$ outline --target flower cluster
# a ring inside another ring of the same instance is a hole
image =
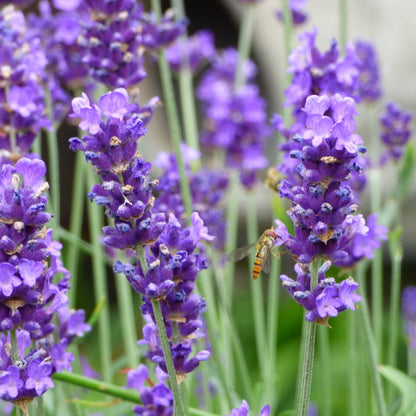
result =
[[[414,115],[411,112],[405,111],[390,101],[386,106],[386,112],[380,118],[380,123],[382,128],[381,137],[383,144],[387,147],[387,151],[382,157],[382,164],[389,158],[396,162],[402,157],[404,148],[411,135],[411,130],[410,125]]]
[[[292,113],[296,122],[289,129],[285,128],[279,115],[274,117],[274,127],[282,133],[289,140],[294,134],[303,132],[306,116],[302,109],[309,95],[330,95],[339,94],[345,97],[352,97],[358,103],[362,101],[373,101],[381,95],[379,71],[375,51],[370,44],[360,41],[355,44],[349,42],[346,46],[344,55],[340,55],[338,44],[334,39],[328,51],[321,53],[316,45],[317,28],[309,32],[304,32],[299,35],[300,44],[292,51],[289,57],[289,65],[288,72],[293,75],[291,84],[285,92],[285,107],[293,106]]]
[[[44,74],[47,78],[48,88],[50,89],[52,98],[54,103],[54,111],[57,112],[57,102],[64,106],[66,115],[70,99],[68,95],[60,86],[60,84],[71,89],[83,86],[85,87],[88,81],[88,66],[81,61],[86,52],[84,47],[77,41],[82,32],[82,21],[87,17],[87,9],[83,1],[82,3],[83,7],[76,9],[77,4],[73,1],[62,4],[55,3],[55,8],[61,6],[62,10],[56,13],[52,13],[51,6],[48,1],[43,0],[39,4],[39,15],[31,14],[28,18],[28,28],[32,36],[39,39],[45,52],[46,62]],[[54,119],[62,119],[57,114]]]
[[[163,16],[160,22],[156,22],[156,16],[152,13],[147,14],[143,10],[143,5],[133,0],[115,1],[101,0],[97,1],[89,0],[85,2],[89,7],[90,19],[85,22],[85,31],[81,34],[79,43],[83,46],[86,52],[83,58],[83,63],[89,67],[92,77],[110,87],[129,87],[135,85],[145,78],[144,59],[143,55],[144,51],[153,52],[168,46],[185,31],[186,21],[176,22],[173,14],[170,10]]]
[[[211,32],[207,30],[202,30],[197,32],[192,36],[180,42],[175,42],[173,45],[166,49],[166,57],[171,67],[175,71],[179,71],[183,68],[188,68],[192,73],[196,73],[204,60],[211,61],[215,55],[215,49],[213,36]]]
[[[0,47],[1,51],[0,62],[0,118],[1,122],[0,141],[1,156],[16,161],[27,153],[41,128],[50,126],[50,122],[45,115],[45,100],[43,88],[40,82],[46,63],[45,55],[38,39],[27,35],[26,19],[20,11],[15,10],[13,6],[7,6],[0,11]]]
[[[225,191],[228,185],[228,180],[227,176],[219,171],[214,171],[207,169],[202,169],[197,172],[192,172],[189,168],[189,164],[193,157],[200,157],[184,145],[182,148],[182,154],[187,165],[187,175],[190,186],[192,201],[192,205],[198,212],[208,229],[210,234],[215,236],[214,247],[220,250],[224,247],[226,228],[222,209],[220,205],[224,197]],[[159,175],[159,182],[156,188],[157,197],[155,201],[154,212],[173,212],[178,219],[183,218],[184,214],[184,208],[180,193],[180,178],[175,155],[163,152],[158,155],[154,165],[163,170]]]
[[[198,353],[196,357],[186,360],[191,351],[191,339],[195,337],[203,323],[197,317],[205,309],[205,301],[193,292],[196,277],[201,270],[206,268],[205,257],[198,252],[201,239],[212,240],[198,213],[193,213],[191,219],[192,225],[187,227],[181,224],[174,213],[157,209],[153,192],[159,181],[149,179],[151,164],[145,161],[136,151],[137,142],[146,130],[139,105],[128,104],[129,98],[125,90],[119,88],[102,96],[99,101],[99,105],[91,105],[86,95],[73,100],[74,115],[81,118],[80,126],[89,130],[90,134],[81,139],[71,139],[71,147],[84,152],[86,159],[92,163],[102,180],[102,184],[95,185],[89,195],[91,200],[106,207],[106,214],[113,219],[113,225],[104,227],[104,241],[107,246],[119,249],[128,249],[131,256],[138,256],[144,249],[144,258],[135,265],[117,261],[113,269],[119,273],[124,273],[131,286],[144,297],[143,313],[152,321],[144,330],[145,340],[149,345],[152,360],[158,362],[162,369],[166,369],[162,351],[159,345],[151,301],[159,299],[169,339],[173,339],[173,327],[179,328],[176,343],[172,342],[171,347],[178,376],[183,375],[195,368],[201,360],[208,358],[208,354],[205,350]],[[149,327],[155,332],[149,335]],[[157,339],[156,343],[151,340]]]
[[[412,286],[408,286],[403,290],[402,295],[402,314],[404,321],[404,331],[410,347],[414,350],[416,350],[416,304],[415,300],[416,296],[416,287]]]
[[[60,257],[61,244],[52,240],[52,230],[46,230],[46,224],[52,217],[46,210],[48,185],[43,180],[46,170],[44,163],[37,159],[22,158],[14,165],[2,164],[0,170],[1,183],[0,191],[0,330],[3,332],[0,337],[0,397],[5,400],[13,401],[23,408],[36,396],[42,395],[48,388],[53,387],[52,374],[63,369],[70,370],[74,356],[66,351],[66,347],[76,336],[80,336],[91,328],[84,321],[84,310],[72,311],[68,309],[68,299],[66,293],[69,288],[70,273],[63,267]],[[59,325],[59,332],[54,322],[56,318]]]
[[[296,174],[289,175],[281,181],[279,188],[279,196],[289,199],[292,205],[288,214],[295,227],[295,235],[289,235],[285,244],[289,251],[298,263],[295,269],[298,278],[296,282],[283,275],[281,279],[292,295],[308,312],[306,318],[313,321],[318,321],[335,315],[346,308],[353,308],[353,303],[359,299],[352,293],[358,286],[348,279],[337,285],[333,279],[326,279],[323,272],[327,271],[330,263],[325,263],[317,287],[310,288],[309,266],[312,261],[321,258],[328,260],[338,266],[349,266],[365,256],[371,255],[372,249],[378,246],[381,239],[385,238],[385,228],[377,226],[374,216],[372,220],[373,229],[370,233],[362,214],[355,215],[357,208],[353,193],[349,183],[351,172],[359,172],[361,168],[357,161],[357,156],[365,151],[361,137],[354,133],[355,127],[355,101],[351,98],[336,94],[330,97],[313,95],[308,97],[303,109],[306,119],[304,133],[293,138],[294,147],[289,154],[295,162],[294,169]],[[277,220],[279,226],[282,230],[284,225]]]
[[[201,134],[202,144],[209,149],[221,149],[225,152],[226,165],[236,169],[240,174],[241,182],[248,188],[252,187],[256,181],[255,174],[256,170],[264,168],[268,163],[264,153],[264,146],[269,133],[269,128],[267,124],[266,103],[264,99],[260,97],[258,87],[252,82],[257,70],[254,63],[250,61],[246,62],[242,69],[245,81],[244,85],[236,90],[235,86],[238,55],[236,49],[228,48],[214,59],[212,66],[204,72],[197,90],[197,96],[202,105],[205,129]]]

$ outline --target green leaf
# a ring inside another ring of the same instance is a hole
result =
[[[416,380],[410,377],[399,370],[393,367],[385,366],[379,366],[379,370],[381,374],[398,388],[400,392],[402,397],[402,401],[400,407],[394,416],[416,416]]]

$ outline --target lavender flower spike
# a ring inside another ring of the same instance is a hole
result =
[[[48,185],[43,179],[47,169],[41,160],[22,158],[14,165],[0,163],[0,330],[4,333],[0,334],[0,398],[14,403],[23,408],[35,397],[44,394],[46,390],[53,387],[52,374],[63,369],[71,371],[71,363],[74,359],[73,354],[65,350],[68,345],[76,336],[81,336],[91,328],[84,322],[85,315],[83,311],[68,311],[68,299],[66,293],[69,287],[70,274],[62,265],[60,258],[61,244],[52,240],[52,230],[46,230],[46,224],[52,217],[46,210]],[[55,320],[59,325],[59,334],[56,328]],[[17,341],[12,344],[12,336]],[[72,331],[68,328],[78,328]]]

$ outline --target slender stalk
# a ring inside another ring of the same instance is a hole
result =
[[[300,390],[298,406],[297,408],[298,416],[307,416],[309,406],[310,394],[312,382],[314,355],[314,351],[316,335],[316,323],[305,321],[305,335],[303,347],[304,352],[303,355],[303,363],[300,384]],[[310,290],[312,291],[318,282],[318,275],[319,265],[317,260],[314,260],[311,264],[310,274],[311,272],[311,281]]]
[[[400,241],[401,229],[397,229],[396,232],[391,233],[390,240],[390,253],[392,264],[391,295],[390,302],[389,325],[389,337],[387,351],[388,351],[387,358],[387,364],[395,368],[397,364],[397,351],[399,335],[400,321],[400,296],[401,274],[401,268],[403,256],[403,250]],[[391,384],[389,382],[387,396],[390,398],[392,394]]]
[[[165,361],[168,372],[171,389],[174,397],[174,416],[185,416],[185,412],[181,395],[181,393],[172,357],[163,317],[159,300],[151,300],[154,316]],[[142,267],[144,274],[148,268],[146,259],[145,258],[144,248],[142,246],[138,246],[136,250],[138,254],[138,258]]]
[[[249,57],[250,53],[251,46],[253,34],[254,24],[254,8],[255,6],[251,4],[247,4],[243,9],[243,14],[240,29],[238,44],[238,58],[235,81],[235,89],[236,91],[245,84],[246,80],[245,81],[244,65]]]
[[[340,42],[339,40],[341,50],[345,52],[345,48],[347,41],[347,33],[348,19],[348,15],[347,0],[339,0],[339,5],[340,35]]]
[[[71,203],[69,233],[77,238],[81,239],[82,222],[85,197],[85,180],[86,164],[82,152],[76,152],[73,180],[73,185]],[[78,276],[78,267],[80,248],[78,244],[70,244],[67,251],[67,255],[65,263],[71,268],[72,275],[71,280],[71,289],[69,292],[70,307],[75,307]],[[59,236],[63,238],[61,230]]]
[[[374,330],[375,344],[377,348],[378,360],[383,356],[382,351],[383,307],[383,276],[382,253],[380,248],[374,252],[374,256],[371,262],[371,275],[372,283],[371,287],[372,301],[372,306],[371,310]],[[370,171],[370,181],[371,185],[370,189],[371,207],[372,212],[379,212],[381,205],[380,169],[375,168]]]
[[[136,368],[138,365],[138,354],[137,341],[136,326],[134,316],[134,308],[131,288],[125,276],[121,274],[115,274],[115,281],[120,320],[121,320],[121,329],[123,337],[124,348],[126,352],[128,365],[131,368]],[[119,257],[119,258],[122,262],[123,258]]]
[[[179,91],[181,100],[182,114],[182,121],[184,129],[185,140],[188,146],[198,151],[200,150],[195,100],[193,84],[192,73],[189,64],[188,56],[185,55],[181,64],[181,69],[178,75],[179,87]],[[185,19],[185,13],[183,0],[172,0],[171,3],[176,12],[177,20]],[[191,168],[195,171],[200,170],[200,159],[191,160]],[[185,42],[186,36],[178,40],[180,42]]]
[[[110,372],[111,356],[111,332],[110,315],[108,299],[107,278],[106,272],[104,251],[101,242],[101,231],[103,226],[103,222],[101,209],[98,205],[90,203],[88,206],[89,225],[92,244],[94,250],[92,258],[94,289],[95,298],[97,303],[102,299],[106,300],[98,320],[98,333],[100,349],[100,368],[105,382],[110,382],[112,377]],[[87,176],[89,189],[93,187],[95,178],[92,170],[88,168]]]
[[[372,331],[369,312],[365,293],[360,290],[362,298],[359,309],[357,312],[361,318],[362,325],[365,342],[367,356],[367,360],[369,364],[373,388],[378,408],[378,416],[387,416],[388,414],[383,391],[381,376],[377,369],[378,362],[377,357],[377,352],[375,340]],[[356,276],[361,289],[365,285],[365,264],[362,262],[357,265]]]
[[[254,322],[255,337],[257,353],[257,357],[261,374],[266,374],[268,365],[269,365],[266,360],[267,355],[263,353],[264,348],[263,344],[267,338],[266,333],[265,323],[264,300],[262,290],[262,278],[255,281],[252,279],[250,274],[249,280],[250,280],[252,303]],[[247,208],[247,233],[248,241],[256,241],[259,235],[257,223],[257,211],[254,196],[251,192],[248,196]],[[251,266],[254,262],[254,252],[252,252],[249,257]]]
[[[43,395],[39,396],[34,400],[36,401],[37,409],[36,416],[45,416],[45,411],[44,406]]]
[[[162,88],[169,128],[177,161],[180,178],[180,186],[185,213],[187,214],[187,220],[189,225],[192,212],[192,202],[190,188],[186,173],[185,164],[182,155],[182,151],[181,147],[182,137],[181,127],[179,121],[179,117],[177,108],[172,80],[171,71],[166,58],[164,51],[159,52],[159,65]],[[161,18],[161,9],[160,0],[151,0],[152,8],[155,13],[158,20]]]
[[[323,396],[322,405],[322,416],[331,416],[332,401],[331,386],[332,386],[331,381],[330,356],[330,350],[328,332],[328,328],[321,325],[318,329],[318,335],[319,339],[318,344],[319,344],[321,363],[320,361],[321,370],[321,374],[322,398]]]
[[[233,251],[237,246],[239,207],[239,202],[238,204],[240,186],[238,180],[236,172],[231,172],[229,182],[229,188],[227,197],[225,217],[226,221],[226,233],[225,252],[228,253]],[[233,297],[233,292],[235,268],[235,262],[228,262],[226,265],[226,273],[227,278],[225,281],[225,289],[226,291],[225,296],[228,300],[231,308]]]
[[[152,306],[160,341],[164,356],[169,376],[170,384],[174,398],[174,415],[181,416],[185,416],[185,411],[183,405],[179,384],[176,377],[176,373],[172,357],[168,339],[164,322],[160,304],[160,301],[156,300],[152,300]]]
[[[348,313],[348,328],[347,332],[349,357],[348,374],[348,386],[349,390],[348,411],[348,415],[358,415],[360,410],[362,407],[360,401],[361,396],[359,389],[362,385],[360,382],[359,372],[357,336],[356,313]]]
[[[52,122],[52,126],[50,130],[48,129],[45,130],[47,138],[48,156],[48,162],[51,191],[51,199],[54,216],[52,220],[53,228],[57,231],[59,231],[60,219],[60,181],[59,156],[57,130],[58,126],[54,121],[53,108],[53,104],[50,90],[46,89],[45,93],[46,99],[46,103],[49,117]],[[55,239],[59,239],[59,234],[55,236]]]
[[[119,398],[126,401],[141,404],[140,396],[137,391],[132,389],[128,389],[121,387],[99,380],[90,378],[63,370],[62,372],[53,374],[53,379],[81,387],[115,397]]]

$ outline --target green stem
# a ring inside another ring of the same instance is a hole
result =
[[[178,168],[180,176],[180,186],[185,212],[187,215],[188,224],[190,224],[192,211],[192,202],[189,182],[187,177],[184,160],[183,161],[181,146],[182,136],[178,113],[172,80],[171,71],[164,52],[163,49],[159,54],[159,65],[162,88],[167,116],[169,131],[170,131],[174,150],[177,160]],[[156,15],[158,21],[160,21],[161,15],[161,9],[160,0],[151,0],[152,8]]]
[[[236,249],[237,245],[239,208],[239,202],[238,204],[240,186],[236,172],[232,171],[230,175],[227,197],[226,204],[225,221],[226,225],[226,233],[225,252],[229,253]],[[227,278],[225,282],[225,297],[230,303],[227,305],[232,306],[235,268],[235,262],[227,262],[226,267],[226,273]]]
[[[331,390],[332,383],[331,382],[330,354],[330,350],[328,332],[328,328],[324,326],[320,326],[318,330],[318,335],[319,339],[318,344],[319,345],[321,362],[320,361],[321,369],[321,376],[320,378],[322,382],[322,396],[323,400],[321,402],[323,403],[322,408],[322,416],[331,416],[332,399]]]
[[[378,359],[383,358],[382,341],[383,319],[383,275],[382,254],[381,249],[377,249],[371,262],[371,275],[372,283],[371,287],[372,301],[372,310],[371,308],[373,322],[375,342],[377,349]],[[372,212],[380,212],[381,200],[380,171],[377,167],[370,171],[370,188],[371,208]]]
[[[200,152],[199,139],[194,91],[193,84],[192,73],[189,64],[188,56],[184,56],[183,62],[181,62],[181,69],[178,75],[179,87],[179,91],[181,100],[182,114],[182,121],[184,129],[185,140],[188,146]],[[183,19],[185,15],[183,0],[172,0],[171,3],[176,12],[177,21]],[[200,158],[190,161],[192,170],[196,171],[200,169]],[[183,36],[178,42],[185,42],[187,36]]]
[[[138,365],[138,356],[137,339],[134,309],[131,287],[123,274],[116,274],[115,279],[117,298],[121,323],[121,329],[123,337],[124,346],[127,356],[127,360],[129,368],[136,368]],[[119,260],[123,261],[120,255]]]
[[[19,359],[18,351],[17,338],[16,329],[13,329],[10,333],[11,341],[12,354],[12,358],[13,366]]]
[[[37,411],[36,416],[45,416],[45,411],[44,407],[43,396],[39,396],[35,399],[37,407]]]
[[[348,15],[347,0],[339,0],[339,8],[340,30],[340,49],[344,52],[345,52],[345,48],[347,41],[347,33],[348,19]]]
[[[312,381],[313,368],[316,333],[316,324],[313,322],[304,321],[306,326],[303,349],[303,361],[302,372],[300,382],[300,386],[299,401],[297,411],[298,416],[307,416],[309,405],[310,396]],[[318,283],[318,276],[319,264],[318,260],[314,260],[311,264],[310,272],[311,276],[311,283],[310,287],[311,293]]]
[[[171,387],[174,398],[174,415],[180,416],[184,416],[185,413],[182,401],[181,394],[172,357],[168,339],[165,326],[160,304],[160,301],[156,300],[152,300],[152,306],[161,345],[163,352],[168,373]]]
[[[400,297],[401,275],[401,268],[403,256],[403,250],[400,241],[401,229],[396,229],[395,232],[392,232],[390,238],[390,254],[392,263],[391,296],[390,300],[389,333],[387,364],[395,368],[397,364],[397,352],[399,335],[400,321]],[[389,389],[387,393],[387,397],[391,398],[392,393],[391,384],[388,384]]]
[[[238,59],[236,71],[235,82],[235,91],[239,91],[237,90],[244,85],[246,81],[245,78],[244,66],[250,54],[251,44],[253,35],[254,23],[254,6],[251,4],[247,4],[243,9],[243,14],[240,29],[238,44]]]
[[[53,374],[53,379],[57,380],[82,387],[91,390],[103,393],[104,394],[119,398],[126,401],[141,404],[140,396],[136,390],[128,389],[117,386],[103,381],[90,378],[63,370],[62,372]]]
[[[183,405],[179,384],[178,382],[167,335],[164,321],[159,300],[151,300],[154,316],[163,353],[169,377],[170,385],[174,398],[174,416],[185,416],[185,411]],[[141,266],[144,273],[149,269],[145,257],[144,248],[139,245],[136,249]]]
[[[69,231],[72,235],[81,240],[82,221],[85,198],[85,181],[86,163],[82,152],[76,152],[73,180],[73,185],[71,203]],[[70,307],[75,307],[76,294],[78,277],[78,268],[80,249],[79,244],[70,244],[67,251],[67,257],[65,262],[71,269],[72,274],[71,281],[71,289],[69,292]],[[63,237],[60,229],[60,236]]]
[[[366,297],[364,292],[360,291],[361,293],[362,299],[358,313],[360,313],[365,342],[368,364],[369,362],[370,370],[374,392],[378,407],[378,416],[387,416],[388,414],[382,385],[381,376],[377,368],[378,363],[375,339],[373,335],[370,321],[370,317]],[[361,289],[365,284],[365,264],[361,261],[357,266],[356,272],[357,280]]]
[[[53,104],[50,90],[48,88],[45,93],[46,99],[46,103],[49,117],[52,122],[51,130],[46,129],[48,152],[48,162],[51,191],[51,199],[54,216],[51,223],[54,229],[58,231],[60,223],[60,181],[59,156],[57,130],[58,126],[53,122],[54,118],[53,113]],[[59,234],[55,236],[55,239],[59,239]]]
[[[105,259],[103,247],[101,241],[101,231],[103,227],[103,222],[101,208],[93,202],[88,205],[89,226],[92,245],[94,250],[92,258],[94,289],[95,298],[97,303],[102,299],[106,300],[98,320],[99,341],[100,349],[100,368],[105,382],[110,382],[112,377],[110,369],[111,359],[111,336],[110,327],[111,329],[109,304],[108,300],[107,277],[105,263]],[[91,189],[94,184],[95,178],[94,172],[89,168],[87,174],[89,188]]]
[[[349,363],[348,370],[348,375],[349,381],[348,386],[349,390],[348,411],[349,409],[348,415],[358,415],[361,408],[360,404],[360,398],[361,398],[359,386],[363,386],[360,384],[358,356],[357,336],[356,319],[357,315],[354,313],[348,313],[348,329],[347,333],[348,339]]]
[[[261,374],[266,374],[268,365],[266,358],[268,357],[264,352],[264,342],[267,338],[265,324],[264,301],[262,287],[262,278],[255,281],[252,279],[250,274],[249,280],[250,280],[252,303],[254,322],[255,337],[258,361]],[[256,202],[252,193],[248,194],[247,211],[247,236],[249,243],[257,240],[259,235],[257,223],[257,215]],[[251,252],[249,257],[251,266],[252,264],[253,266],[255,253]]]

